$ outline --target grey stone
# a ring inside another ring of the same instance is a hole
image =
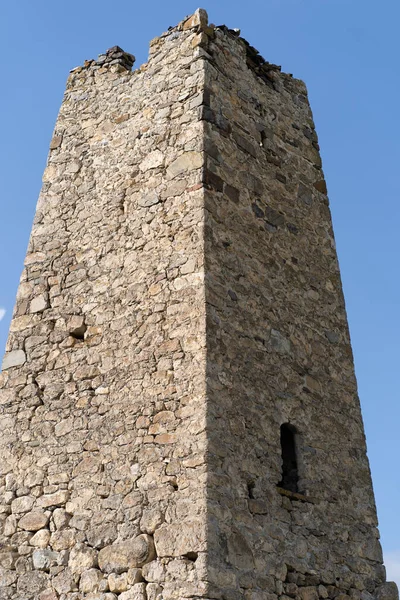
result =
[[[7,353],[5,356],[2,363],[2,371],[10,368],[19,366],[23,365],[26,361],[26,356],[24,350],[17,350]]]
[[[48,549],[39,549],[34,551],[32,555],[33,565],[35,569],[47,571],[51,568],[49,567],[56,565],[58,560],[59,554],[55,552]]]

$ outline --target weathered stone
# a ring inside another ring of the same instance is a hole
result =
[[[50,148],[51,150],[56,149],[60,147],[62,143],[62,136],[54,136],[51,141],[50,144]]]
[[[89,544],[93,547],[99,549],[109,545],[116,540],[118,534],[116,526],[113,524],[106,523],[95,527],[91,528],[86,532],[86,536]]]
[[[34,572],[28,572],[20,574],[18,578],[17,589],[19,596],[21,599],[26,597],[30,598],[34,597],[45,590],[49,587],[49,576],[45,573],[38,571]]]
[[[319,180],[314,183],[314,187],[320,192],[324,194],[327,194],[327,188],[325,180]]]
[[[286,354],[290,353],[291,349],[290,341],[280,332],[276,330],[272,329],[271,332],[270,342],[272,349],[281,354]]]
[[[47,529],[44,529],[37,531],[35,535],[30,539],[30,544],[35,547],[44,548],[47,546],[50,540],[51,534],[49,530]]]
[[[48,589],[41,593],[38,600],[58,600],[58,597],[55,591],[50,589]]]
[[[197,552],[205,549],[205,533],[201,522],[196,521],[179,524],[164,525],[155,531],[154,540],[156,548],[157,557],[176,556],[182,556],[191,552]]]
[[[2,369],[3,371],[10,368],[19,366],[23,365],[26,361],[26,356],[24,350],[16,350],[6,354],[3,360],[2,365]]]
[[[80,579],[79,588],[80,591],[86,593],[99,591],[100,584],[103,579],[103,574],[97,569],[92,568],[82,572]]]
[[[116,592],[118,593],[126,591],[128,586],[128,577],[126,573],[120,575],[114,574],[110,574],[108,577],[108,582],[109,588],[111,592]]]
[[[399,594],[397,586],[394,582],[387,582],[377,588],[376,596],[378,600],[399,600]]]
[[[61,490],[52,494],[41,496],[38,500],[38,504],[43,508],[48,508],[54,506],[60,506],[65,505],[69,498],[69,492],[67,491]]]
[[[162,597],[163,589],[159,584],[155,583],[148,583],[146,587],[146,590],[147,600],[162,600]]]
[[[232,28],[208,26],[206,12],[200,10],[152,42],[147,64],[131,74],[134,57],[117,46],[72,71],[56,126],[21,281],[0,384],[0,586],[6,600],[118,600],[171,600],[199,598],[242,600],[394,600],[394,588],[378,589],[385,578],[341,286],[317,138],[304,84],[269,63]]]
[[[34,504],[35,499],[30,496],[22,496],[12,501],[11,505],[11,509],[13,513],[25,513],[30,512]]]
[[[6,537],[8,537],[12,535],[16,532],[17,528],[17,520],[15,515],[10,515],[10,516],[6,518],[3,532]]]
[[[143,161],[139,164],[139,168],[141,171],[145,171],[159,167],[163,165],[164,161],[164,157],[163,153],[158,150],[154,150],[147,155]]]
[[[113,544],[100,550],[98,558],[100,568],[103,572],[108,573],[114,572],[119,574],[124,572],[131,568],[140,567],[153,559],[155,555],[153,539],[147,535],[141,535],[132,540]]]
[[[199,27],[203,29],[208,27],[208,17],[207,13],[204,9],[198,8],[196,12],[183,23],[183,29],[185,30],[190,29],[195,27]]]
[[[133,585],[137,583],[143,582],[142,569],[137,568],[133,568],[128,570],[127,575],[127,580],[129,585]],[[150,564],[152,563],[147,563]]]
[[[67,326],[68,331],[70,335],[74,337],[82,340],[87,329],[84,316],[75,315],[69,319]]]
[[[154,583],[160,583],[165,581],[165,568],[159,560],[155,560],[143,566],[142,573],[146,581]]]
[[[47,308],[48,306],[48,301],[46,296],[44,295],[39,295],[31,300],[30,305],[30,312],[32,313],[36,313],[41,312]]]
[[[183,173],[196,169],[200,168],[203,164],[203,157],[201,153],[197,152],[190,151],[184,153],[176,159],[168,166],[167,171],[168,175],[172,178]]]
[[[139,198],[138,202],[139,206],[144,207],[149,207],[159,203],[160,201],[158,195],[154,192],[150,192]]]
[[[299,588],[298,592],[301,599],[302,600],[318,600],[318,593],[316,588],[312,586],[305,586],[307,587],[303,587]]]
[[[54,588],[59,594],[63,594],[77,590],[77,586],[74,579],[73,575],[70,570],[67,568],[62,571],[53,579],[52,584]]]
[[[329,331],[326,331],[325,334],[328,340],[331,344],[336,344],[338,343],[340,338],[338,333]]]
[[[15,551],[13,551],[12,547],[5,546],[0,549],[0,566],[6,569],[14,569],[15,565],[18,555]]]
[[[44,528],[47,524],[49,519],[48,515],[40,511],[34,511],[26,514],[19,520],[18,525],[21,528],[28,531],[37,531]]]
[[[50,567],[56,565],[59,556],[57,552],[52,551],[48,549],[42,549],[38,550],[35,550],[32,555],[33,565],[35,569],[49,571]]]
[[[118,600],[147,600],[146,589],[146,583],[137,583],[131,587],[128,591],[121,593]]]
[[[91,569],[97,565],[97,551],[83,544],[77,544],[72,547],[69,557],[68,565],[72,573],[76,573],[80,575],[84,571]]]
[[[163,515],[161,511],[153,508],[154,509],[146,509],[143,513],[140,523],[140,527],[142,532],[152,535],[159,526],[163,523],[164,519]]]

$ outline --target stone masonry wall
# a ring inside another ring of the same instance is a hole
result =
[[[313,600],[328,598],[367,600],[378,594],[397,594],[394,584],[382,587],[385,577],[372,488],[340,276],[317,137],[304,83],[264,61],[235,31],[219,28],[202,46],[208,54],[205,82],[209,102],[202,114],[206,124],[205,262],[207,314],[208,484],[208,535],[209,573],[213,597],[228,600]],[[282,475],[280,427],[284,422],[295,426],[300,495],[278,488]]]
[[[0,379],[1,430],[0,451],[0,599],[149,600],[201,596],[205,565],[205,329],[203,257],[202,122],[198,114],[205,74],[196,46],[196,32],[190,22],[153,41],[148,64],[131,73],[133,57],[116,48],[72,71],[53,137]]]
[[[385,577],[345,310],[317,138],[304,84],[264,61],[236,30],[210,25],[202,9],[151,43],[149,63],[131,73],[134,57],[117,46],[72,71],[53,137],[0,379],[0,600],[397,600],[397,590]],[[284,422],[296,427],[299,493],[278,487],[283,471],[279,429]]]

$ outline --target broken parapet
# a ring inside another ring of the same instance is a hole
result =
[[[99,54],[97,60],[92,59],[90,60],[86,60],[83,66],[86,68],[100,68],[109,66],[113,65],[117,65],[129,71],[131,71],[135,61],[135,56],[131,54],[126,52],[118,46],[114,46],[107,50],[105,54]],[[78,67],[70,72],[74,72],[83,67]]]

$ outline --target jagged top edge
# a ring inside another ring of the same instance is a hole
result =
[[[246,60],[249,67],[259,75],[273,71],[281,72],[281,66],[269,62],[261,55],[257,49],[248,42],[245,38],[240,36],[240,29],[232,29],[224,25],[217,26],[213,24],[209,24],[207,11],[203,8],[199,8],[191,15],[187,16],[179,23],[174,27],[169,27],[168,31],[153,40],[150,45],[159,39],[167,37],[174,31],[182,31],[191,29],[211,35],[216,31],[222,31],[227,35],[235,39],[244,46],[246,53]],[[108,49],[104,54],[99,54],[97,59],[93,59],[85,60],[84,65],[76,67],[70,71],[73,73],[84,68],[95,67],[99,68],[114,65],[118,65],[128,71],[131,71],[135,61],[135,56],[125,51],[120,47],[116,45]],[[288,74],[291,78],[293,74]]]

